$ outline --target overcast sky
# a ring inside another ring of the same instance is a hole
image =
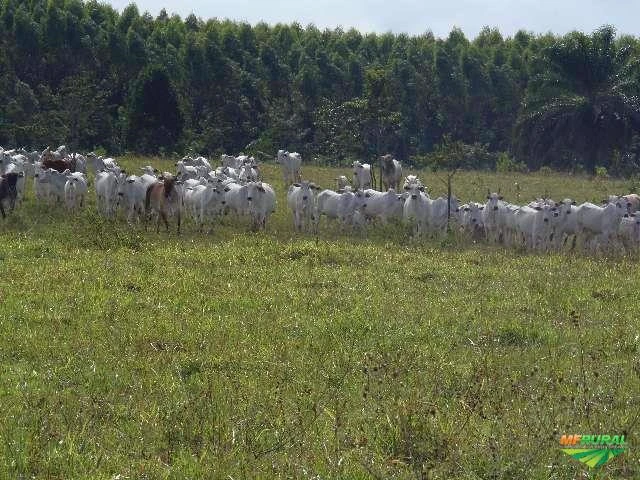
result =
[[[191,13],[204,19],[215,17],[246,21],[252,24],[263,21],[269,24],[299,22],[302,26],[312,23],[320,28],[342,26],[345,30],[353,26],[363,32],[386,32],[418,34],[431,30],[437,37],[447,36],[453,26],[460,27],[468,38],[474,38],[484,25],[498,28],[507,37],[522,29],[538,33],[563,33],[573,30],[592,31],[605,23],[615,26],[619,34],[629,33],[636,35],[640,32],[640,2],[633,0],[441,0],[437,1],[419,0],[290,0],[270,1],[248,0],[162,0],[158,1],[138,0],[136,3],[141,13],[147,11],[156,16],[163,6],[169,14],[177,13],[184,18]],[[108,2],[120,11],[132,1],[129,0],[109,0]]]

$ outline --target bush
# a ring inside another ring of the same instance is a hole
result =
[[[606,167],[602,166],[596,166],[595,169],[595,174],[596,178],[600,179],[604,179],[609,177],[608,172]]]
[[[501,173],[518,172],[525,173],[527,170],[526,164],[522,162],[517,162],[509,156],[507,152],[503,152],[498,155],[496,162],[496,172]]]

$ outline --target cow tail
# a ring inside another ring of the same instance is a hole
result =
[[[373,162],[372,161],[371,165],[372,187],[373,188],[375,189],[376,185],[375,168],[375,166]]]

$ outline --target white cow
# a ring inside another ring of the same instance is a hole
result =
[[[119,197],[120,185],[126,181],[126,174],[122,173],[116,173],[109,170],[99,172],[96,176],[95,186],[98,212],[108,217],[114,216],[119,202]]]
[[[633,213],[626,213],[621,219],[618,229],[618,237],[624,247],[628,251],[636,251],[640,245],[640,215]]]
[[[483,223],[485,231],[485,236],[487,241],[495,243],[499,241],[501,232],[500,229],[501,224],[500,213],[501,206],[504,209],[503,197],[498,193],[491,193],[489,192],[487,196],[487,201],[483,210]]]
[[[470,202],[469,204],[461,205],[459,214],[461,228],[475,239],[479,237],[484,232],[483,217],[482,212],[485,206],[475,202]]]
[[[246,199],[248,203],[248,210],[253,222],[254,229],[265,229],[268,218],[275,211],[276,201],[276,196],[274,190],[270,185],[263,182],[249,182],[246,186],[247,191]]]
[[[384,192],[380,192],[369,189],[365,190],[365,200],[360,210],[366,219],[379,219],[384,225],[391,219],[401,219],[403,216],[404,198],[400,195],[396,193],[395,189],[391,188]]]
[[[288,151],[278,150],[277,155],[277,161],[281,166],[283,178],[285,185],[289,185],[293,183],[301,181],[301,169],[302,161],[301,156],[298,152],[289,153]]]
[[[625,202],[617,201],[614,203],[607,203],[606,206],[602,207],[587,202],[580,205],[576,210],[577,226],[582,248],[589,248],[596,249],[598,245],[605,247],[610,247],[609,242],[617,233],[621,218],[627,211],[627,206]]]
[[[349,225],[354,225],[353,219],[354,213],[360,209],[364,203],[365,199],[365,193],[361,190],[353,191],[347,187],[343,192],[337,192],[330,190],[323,190],[317,197],[317,203],[318,215],[324,215],[328,218],[334,219],[338,219],[344,226]]]
[[[533,250],[538,249],[547,249],[553,232],[553,218],[558,216],[557,208],[544,204],[539,204],[534,207],[524,206],[519,209],[515,214],[517,232],[526,247]]]
[[[296,183],[290,186],[287,193],[287,203],[293,215],[294,229],[297,231],[311,231],[316,232],[318,214],[316,208],[316,204],[314,190],[318,190],[316,184],[304,181],[300,183]]]
[[[390,155],[387,154],[381,157],[382,182],[384,189],[388,190],[388,189],[392,188],[399,190],[402,177],[402,167],[399,161],[395,159]]]
[[[368,189],[372,188],[373,184],[373,179],[371,165],[366,163],[362,163],[358,161],[353,161],[353,185],[355,189]]]
[[[334,179],[337,183],[337,190],[340,191],[350,186],[349,182],[346,176],[344,175],[340,175],[340,176]]]
[[[86,176],[81,172],[72,172],[66,175],[67,180],[64,187],[64,194],[66,207],[72,211],[79,207],[81,209],[84,205],[85,197],[88,191]]]
[[[187,165],[184,161],[180,160],[175,164],[177,168],[177,173],[176,177],[183,182],[189,179],[196,179],[200,177],[197,167]]]
[[[225,213],[233,213],[237,215],[245,215],[248,213],[247,188],[245,185],[241,185],[235,182],[230,182],[225,185],[223,190],[224,196],[222,203],[224,206]]]
[[[412,188],[410,187],[416,186],[420,187],[423,186],[423,182],[415,175],[408,175],[405,179],[403,185],[403,189],[404,191],[408,191]]]
[[[428,195],[424,192],[424,186],[413,185],[409,190],[403,206],[403,218],[414,226],[414,231],[418,236],[424,233],[428,230],[429,199]]]
[[[575,240],[578,231],[577,220],[577,211],[576,202],[571,199],[567,198],[557,203],[557,206],[559,215],[554,220],[553,244],[556,249],[561,248],[570,239]]]
[[[455,219],[459,210],[459,203],[457,198],[452,195],[449,201],[444,197],[439,197],[429,201],[428,218],[429,228],[435,235],[445,233],[449,220],[449,214]]]
[[[221,213],[223,207],[224,195],[223,189],[219,187],[217,183],[212,181],[204,185],[198,185],[194,187],[185,189],[185,206],[200,229],[203,229],[206,222],[209,221],[211,224],[217,215]]]

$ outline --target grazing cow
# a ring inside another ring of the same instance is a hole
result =
[[[246,185],[246,199],[248,203],[248,210],[253,222],[254,229],[265,229],[268,218],[275,210],[276,202],[276,196],[272,187],[268,184],[261,182],[251,182]]]
[[[391,219],[402,219],[403,215],[404,200],[403,196],[396,193],[395,189],[391,188],[384,192],[379,192],[371,189],[365,190],[365,199],[360,210],[366,219],[372,219],[376,218],[381,220],[382,224],[386,224]]]
[[[65,182],[64,193],[66,206],[70,210],[74,210],[78,207],[82,208],[84,205],[84,201],[88,190],[87,185],[87,180],[84,174],[80,172],[71,172],[66,175],[67,181]]]
[[[402,177],[402,167],[399,161],[388,154],[381,157],[381,168],[383,188],[387,190],[393,187],[396,191],[400,189],[400,184]]]
[[[180,234],[181,218],[181,197],[176,178],[172,176],[165,176],[155,183],[148,186],[146,191],[145,200],[145,211],[148,217],[155,215],[156,219],[156,233],[158,233],[160,228],[160,220],[164,221],[168,233],[169,229],[168,216],[175,216],[177,219],[177,233]]]
[[[20,173],[14,172],[2,174],[0,177],[0,213],[2,214],[2,218],[6,218],[4,206],[4,202],[7,201],[11,210],[15,209],[15,204],[17,196],[16,185],[19,178],[24,175],[21,171]]]
[[[304,182],[292,184],[289,188],[287,194],[287,203],[293,214],[294,229],[297,231],[307,231],[311,230],[316,231],[318,217],[314,192],[318,187],[313,183],[302,181]]]
[[[602,207],[589,203],[584,203],[577,207],[576,212],[576,217],[578,233],[581,243],[582,248],[586,248],[590,246],[594,249],[597,248],[597,244],[608,246],[608,242],[617,233],[621,218],[627,211],[627,206],[625,202],[617,201],[614,203],[609,203]]]
[[[358,161],[353,161],[353,185],[356,190],[361,189],[363,190],[372,188],[373,184],[373,176],[372,172],[371,165],[366,163],[362,163]]]
[[[403,206],[403,218],[414,226],[414,233],[420,235],[426,232],[428,225],[429,203],[429,197],[424,191],[424,186],[413,185],[409,190]]]
[[[298,152],[289,153],[288,151],[278,150],[277,155],[277,161],[281,166],[283,178],[285,185],[289,185],[301,181],[301,169],[302,161],[301,156]]]

